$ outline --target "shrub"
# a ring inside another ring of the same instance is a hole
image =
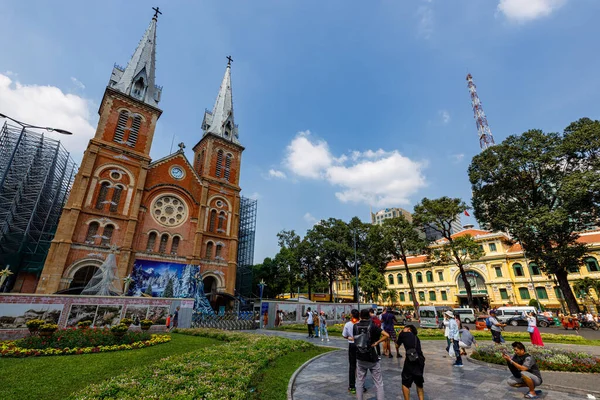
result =
[[[115,334],[124,333],[128,331],[129,327],[126,325],[122,323],[121,324],[115,325],[110,328],[110,331]]]
[[[120,322],[120,323],[124,324],[128,326],[132,325],[134,321],[132,320],[134,319],[128,318],[122,318]]]
[[[43,332],[54,332],[58,329],[58,325],[53,323],[46,323],[40,326],[39,325],[38,331]]]
[[[600,357],[592,356],[586,353],[576,352],[549,347],[530,346],[526,346],[528,353],[534,357],[540,369],[545,370],[575,372],[583,372],[600,373]],[[500,346],[492,345],[487,345],[479,346],[472,356],[475,359],[495,364],[506,365],[506,361],[502,357],[502,351],[512,354],[513,350],[510,345],[505,344]]]
[[[149,327],[153,325],[153,321],[152,320],[144,319],[140,321],[140,326],[145,327]]]
[[[310,343],[281,338],[204,329],[175,329],[179,333],[218,339],[226,343],[163,359],[160,363],[143,367],[132,372],[118,376],[108,381],[89,386],[72,397],[79,399],[104,399],[108,398],[131,399],[149,398],[192,399],[247,399],[261,372],[272,361],[286,354],[296,351],[305,351],[315,347]]]
[[[92,321],[88,320],[84,320],[86,321],[81,321],[77,323],[77,327],[83,329],[90,327],[92,323]]]
[[[26,324],[27,328],[31,331],[37,331],[39,328],[41,326],[47,323],[45,322],[47,321],[40,319],[33,319],[26,322]]]
[[[29,336],[14,342],[17,347],[27,349],[43,349],[52,348],[56,349],[104,346],[110,346],[120,344],[129,344],[142,341],[150,340],[151,336],[149,333],[136,331],[128,331],[121,339],[115,338],[109,329],[100,329],[96,328],[83,330],[79,329],[69,328],[70,329],[59,330],[51,338],[43,338],[36,336]]]

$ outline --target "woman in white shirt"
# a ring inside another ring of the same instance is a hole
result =
[[[527,316],[528,327],[527,330],[530,334],[531,344],[538,346],[544,346],[541,335],[537,326],[537,319],[535,313],[529,313]]]

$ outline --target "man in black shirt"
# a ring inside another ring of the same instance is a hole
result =
[[[354,342],[357,348],[356,359],[357,357],[356,384],[356,392],[358,400],[362,400],[363,396],[363,388],[366,375],[368,370],[370,370],[376,387],[377,395],[377,400],[384,400],[384,394],[383,381],[381,371],[380,360],[376,352],[375,347],[380,343],[388,339],[389,335],[371,321],[369,309],[362,309],[360,312],[360,320],[353,328],[353,334]]]
[[[409,324],[404,327],[397,340],[397,345],[404,345],[406,352],[405,361],[401,376],[402,380],[402,388],[404,399],[410,400],[410,388],[414,382],[417,388],[417,392],[419,400],[424,400],[424,387],[423,389],[424,379],[423,377],[424,371],[425,358],[422,351],[420,341],[417,336],[417,328],[413,325]]]
[[[503,354],[503,358],[507,361],[508,366],[513,376],[508,379],[508,384],[514,387],[520,387],[527,386],[529,391],[524,398],[533,399],[539,398],[534,388],[542,384],[542,380],[541,373],[534,358],[526,352],[525,346],[520,342],[514,342],[512,345],[515,355],[511,358],[508,354]]]

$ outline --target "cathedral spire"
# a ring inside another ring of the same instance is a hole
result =
[[[239,145],[238,132],[238,128],[234,121],[231,81],[231,62],[234,60],[228,55],[228,63],[212,113],[206,110],[202,127],[205,136],[210,133]]]
[[[153,8],[155,14],[152,19],[149,26],[130,60],[126,68],[115,65],[109,82],[110,87],[152,106],[157,107],[161,96],[162,88],[155,85],[155,68],[156,46],[156,27],[158,14],[162,14],[157,8]]]

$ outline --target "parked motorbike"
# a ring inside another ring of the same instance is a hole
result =
[[[582,328],[589,328],[596,331],[597,330],[600,328],[598,323],[594,321],[590,321],[584,320],[580,322],[581,329]]]

